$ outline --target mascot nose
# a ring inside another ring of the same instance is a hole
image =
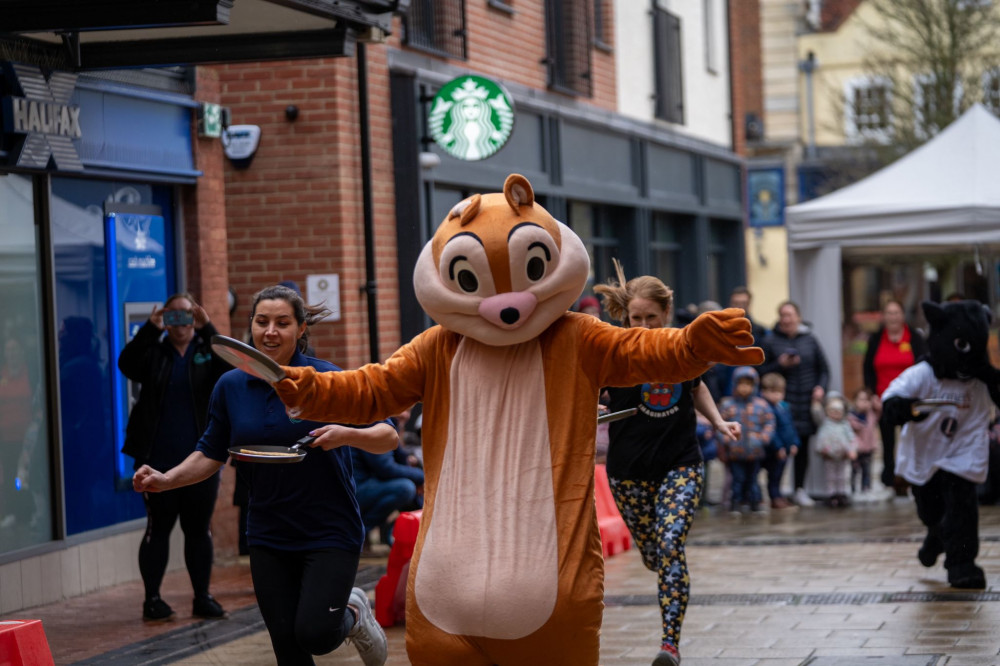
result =
[[[509,329],[517,328],[527,320],[537,306],[537,298],[529,292],[510,292],[488,297],[479,304],[479,314],[488,321],[502,328]]]

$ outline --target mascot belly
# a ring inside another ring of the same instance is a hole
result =
[[[312,368],[285,368],[287,378],[274,386],[291,413],[310,420],[363,423],[385,418],[423,400],[422,440],[425,470],[425,506],[407,583],[406,636],[407,654],[413,664],[597,664],[603,599],[603,561],[594,500],[594,451],[597,397],[602,386],[631,386],[653,378],[673,384],[701,375],[713,361],[736,365],[760,364],[764,354],[752,345],[749,322],[738,309],[706,313],[683,329],[622,329],[568,310],[582,292],[589,274],[589,257],[581,239],[536,203],[529,181],[517,174],[508,177],[502,193],[476,194],[456,205],[420,255],[413,279],[420,306],[439,324],[418,335],[381,364],[371,364],[354,371],[318,373]]]

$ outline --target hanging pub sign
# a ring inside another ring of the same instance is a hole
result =
[[[442,86],[434,97],[428,119],[429,130],[432,138],[446,153],[461,160],[472,161],[482,160],[496,153],[508,140],[513,129],[514,115],[512,98],[500,84],[487,78],[474,75],[463,75]]]
[[[79,105],[69,104],[77,82],[77,74],[56,71],[46,77],[38,66],[19,63],[4,63],[4,93],[2,99],[2,113],[4,137],[3,146],[8,164],[27,169],[48,169],[51,161],[57,171],[80,171],[84,168],[73,141],[82,138]]]

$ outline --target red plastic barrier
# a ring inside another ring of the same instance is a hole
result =
[[[40,620],[11,620],[9,621],[0,621],[0,664],[14,666],[54,666],[54,661]]]
[[[602,550],[605,558],[612,556],[630,549],[632,544],[631,536],[625,523],[620,514],[610,489],[605,465],[598,463],[595,467],[595,494],[598,522],[602,543]]]
[[[408,571],[418,533],[422,511],[402,512],[395,522],[393,530],[393,543],[388,558],[386,574],[381,577],[375,588],[375,618],[383,628],[388,628],[405,620],[405,590]]]

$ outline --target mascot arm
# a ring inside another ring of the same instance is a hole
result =
[[[695,378],[705,372],[713,362],[731,365],[757,365],[763,361],[763,351],[758,347],[751,347],[753,340],[750,323],[739,308],[703,313],[684,329],[664,328],[651,330],[634,328],[624,329],[608,326],[594,327],[590,342],[596,346],[593,356],[602,362],[598,372],[603,385],[626,386],[653,379],[669,383],[675,383]]]
[[[425,364],[420,360],[431,357],[420,349],[429,346],[423,334],[398,350],[384,364],[370,364],[353,371],[318,372],[312,367],[282,367],[287,376],[273,386],[290,414],[296,418],[325,422],[364,424],[379,421],[404,411],[421,399],[426,375]]]
[[[914,421],[918,422],[927,418],[930,412],[914,412],[913,407],[918,398],[895,396],[887,399],[882,402],[882,410],[883,418],[887,419],[889,423],[901,426],[910,421]]]

